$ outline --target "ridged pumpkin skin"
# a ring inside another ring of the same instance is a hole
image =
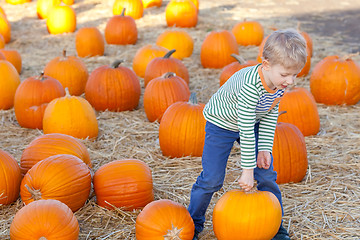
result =
[[[286,111],[286,114],[281,114],[278,118],[278,122],[285,122],[293,124],[298,127],[304,136],[316,135],[320,129],[320,120],[318,111],[316,103],[313,96],[307,89],[299,87],[294,87],[294,88],[286,90],[280,102],[279,107],[279,112]]]
[[[110,18],[107,23],[104,31],[105,37],[106,42],[109,44],[121,45],[134,44],[137,42],[138,36],[138,32],[136,24],[134,19],[130,16],[124,16],[125,8],[121,14],[122,15],[116,15]]]
[[[359,102],[360,98],[360,65],[351,59],[349,58],[341,58],[337,56],[328,56],[320,61],[314,68],[310,77],[310,88],[316,102],[328,105],[339,105],[344,104],[349,105],[353,105]]]
[[[135,19],[140,19],[143,15],[143,13],[144,9],[142,0],[115,0],[114,4],[113,5],[113,14],[116,15],[120,15],[125,7],[126,10],[125,15],[128,16],[130,16]]]
[[[53,7],[61,4],[61,0],[37,0],[37,15],[39,19],[46,19],[48,15],[48,11]]]
[[[174,49],[177,51],[171,55],[173,56],[173,57],[181,60],[184,58],[190,57],[192,55],[194,46],[194,41],[190,34],[185,31],[181,30],[166,30],[157,37],[156,44],[163,47],[167,49]]]
[[[243,22],[240,22],[235,25],[231,30],[235,37],[238,44],[244,46],[250,46],[248,45],[258,46],[261,44],[262,40],[264,37],[264,30],[262,26],[259,22],[255,21],[248,21],[244,20]]]
[[[63,87],[59,81],[51,77],[40,75],[40,76],[28,78],[21,82],[15,93],[14,104],[15,115],[18,122],[20,126],[27,128],[38,129],[42,129],[43,125],[43,120],[44,112],[49,102],[50,102],[54,99],[65,96],[65,91]]]
[[[188,86],[184,80],[177,76],[172,73],[168,73],[163,76],[156,78],[150,81],[146,87],[144,93],[143,101],[144,105],[144,109],[147,117],[150,122],[156,121],[160,122],[163,115],[167,108],[172,104],[179,101],[187,101],[190,95],[190,91]]]
[[[81,97],[71,96],[68,93],[66,96],[52,100],[48,105],[45,110],[43,120],[43,130],[45,134],[52,133],[61,133],[69,135],[78,138],[83,139],[88,138],[93,139],[97,137],[98,133],[98,125],[96,117],[95,111],[87,100]]]
[[[97,28],[93,27],[85,27],[80,29],[79,29],[76,35],[75,43],[76,49],[78,56],[83,57],[101,56],[104,54],[105,46],[105,41],[103,36],[99,30]]]
[[[7,152],[0,149],[0,205],[7,205],[13,202],[18,198],[20,190],[20,185],[22,177],[21,178],[20,168],[16,160]]]
[[[85,203],[89,196],[91,188],[91,176],[89,168],[82,160],[75,156],[66,154],[61,154],[57,155],[51,156],[35,164],[25,175],[21,183],[20,192],[21,198],[24,203],[27,204],[40,199],[55,199],[64,203],[74,212],[81,208]]]
[[[238,45],[236,41],[235,36],[229,31],[225,30],[223,31],[213,31],[208,34],[202,44],[200,53],[201,63],[204,68],[222,68],[227,65],[235,61],[237,61],[230,55],[239,53],[238,49]]]
[[[230,239],[247,240],[272,239],[278,231],[281,223],[282,213],[280,204],[277,198],[271,192],[263,191],[258,191],[246,193],[240,190],[232,190],[227,192],[219,199],[214,208],[213,213],[213,224],[214,232],[218,240],[226,240]]]
[[[21,73],[22,67],[22,59],[20,54],[17,50],[1,49],[0,52],[4,55],[6,60],[10,62],[16,69],[19,74]]]
[[[47,21],[46,20],[47,29],[50,34],[58,34],[75,32],[76,28],[77,21],[76,20],[76,14],[74,10],[69,6],[65,5],[59,5],[51,8],[48,12]]]
[[[79,238],[79,225],[77,220],[70,208],[60,201],[51,199],[47,200],[40,200],[30,203],[19,210],[15,215],[10,227],[10,238],[15,240],[44,239],[74,240]]]
[[[62,57],[57,57],[53,59],[47,63],[44,69],[44,75],[52,77],[58,80],[62,84],[64,88],[68,88],[71,95],[79,96],[84,93],[85,86],[88,78],[88,71],[85,64],[80,58],[73,56],[66,56],[66,52],[64,49]]]
[[[307,153],[305,138],[301,132],[295,125],[288,123],[279,122],[276,127],[272,154],[274,159],[273,163],[274,169],[277,173],[277,179],[276,181],[278,184],[294,182],[299,182],[305,177],[308,166]]]
[[[150,202],[154,200],[153,191],[153,185],[151,171],[147,164],[142,161],[134,159],[124,159],[110,162],[102,166],[95,172],[93,180],[95,195],[96,193],[97,204],[108,209],[113,209],[113,206],[127,210],[131,210],[145,207]]]
[[[2,35],[5,41],[5,43],[9,43],[11,39],[11,25],[7,19],[6,15],[0,14],[0,35]]]
[[[167,5],[165,11],[165,15],[167,26],[169,27],[173,26],[187,28],[195,27],[197,25],[198,17],[198,11],[196,7],[192,1],[188,0],[171,0]]]
[[[0,109],[3,110],[7,110],[13,107],[14,105],[14,98],[16,90],[20,83],[20,78],[18,73],[14,66],[9,62],[5,60],[0,60],[0,76],[1,74],[0,83]]]
[[[107,109],[110,111],[121,111],[134,110],[138,105],[140,99],[141,89],[139,80],[135,73],[129,68],[119,65],[122,61],[117,61],[111,66],[103,66],[96,69],[90,74],[85,90],[85,97],[94,108],[99,111],[103,111]]]
[[[142,0],[144,10],[145,8],[156,7],[161,7],[162,3],[162,0]]]
[[[205,137],[205,127],[206,121],[202,112],[205,105],[197,102],[195,92],[190,97],[189,102],[177,102],[168,107],[161,120],[159,131],[159,138],[160,148],[164,156],[175,157],[191,156],[198,157],[202,156]]]
[[[185,207],[180,204],[175,202],[171,200],[164,199],[160,199],[147,204],[137,217],[135,226],[136,240],[149,240],[172,239],[191,240],[193,239],[194,231],[195,227],[192,219],[189,213]]]
[[[186,67],[183,62],[178,59],[171,57],[171,56],[176,50],[174,49],[170,51],[163,57],[157,57],[151,60],[147,66],[146,69],[144,78],[144,82],[145,88],[149,81],[150,81],[155,78],[160,77],[166,73],[168,72],[172,72],[183,79],[188,85],[189,83],[189,73]]]
[[[25,148],[22,154],[20,161],[20,168],[23,175],[25,175],[30,168],[40,161],[54,155],[62,154],[66,154],[73,155],[79,158],[91,168],[92,165],[88,151],[86,147],[82,142],[75,138],[71,136],[63,134],[57,133],[53,133],[51,134],[45,134],[38,137],[31,141],[29,145]]]

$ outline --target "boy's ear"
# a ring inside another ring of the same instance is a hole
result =
[[[262,67],[263,69],[268,71],[270,68],[270,64],[268,60],[264,59],[262,62]]]

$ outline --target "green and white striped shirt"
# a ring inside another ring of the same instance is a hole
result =
[[[273,141],[278,115],[278,107],[280,98],[284,95],[284,90],[272,90],[266,85],[261,68],[261,64],[241,69],[229,78],[225,84],[214,94],[204,108],[203,113],[206,120],[222,128],[233,131],[239,132],[241,153],[241,167],[245,169],[256,168],[255,141],[254,125],[259,122],[259,129],[258,150],[272,152]]]

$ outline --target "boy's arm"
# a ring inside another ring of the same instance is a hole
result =
[[[267,151],[271,153],[272,153],[272,151],[274,136],[276,126],[278,117],[278,113],[279,103],[277,103],[277,105],[269,111],[269,113],[263,117],[260,121],[259,126],[259,132],[258,147],[258,151]]]

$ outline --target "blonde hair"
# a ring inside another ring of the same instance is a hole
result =
[[[300,33],[293,29],[277,30],[271,34],[266,41],[263,49],[262,58],[263,60],[267,60],[271,65],[279,64],[287,68],[295,68],[301,70],[305,65],[307,58],[306,41]]]

